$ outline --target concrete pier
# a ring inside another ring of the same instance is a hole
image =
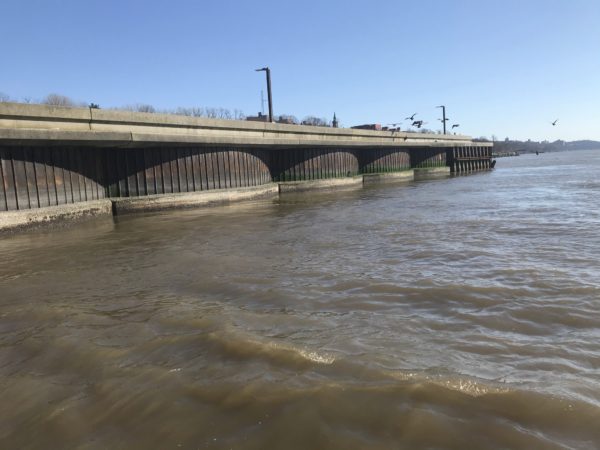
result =
[[[462,173],[489,169],[492,158],[492,145],[487,145],[485,146],[479,145],[473,146],[458,146],[447,150],[447,164],[450,168],[451,172],[456,173]]]
[[[252,197],[259,192],[268,192],[276,182],[275,192],[336,187],[382,181],[414,178],[413,169],[419,174],[451,170],[456,173],[488,169],[491,156],[491,144],[474,142],[466,136],[347,129],[196,118],[182,116],[112,111],[84,108],[67,108],[9,103],[0,103],[0,224],[7,222],[7,217],[15,212],[56,208],[62,206],[110,199],[112,207],[117,213],[139,210],[200,206]]]

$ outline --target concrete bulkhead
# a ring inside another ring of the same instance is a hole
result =
[[[112,199],[195,193],[208,191],[239,190],[279,183],[355,177],[360,175],[393,173],[420,169],[449,167],[455,173],[488,169],[491,158],[491,145],[476,143],[466,136],[405,133],[193,118],[152,114],[0,103],[0,211],[20,211]],[[203,204],[189,199],[181,204]],[[219,195],[217,199],[234,197]]]

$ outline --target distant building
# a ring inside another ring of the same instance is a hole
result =
[[[292,116],[279,116],[277,120],[276,121],[277,123],[286,124],[297,124],[297,120]]]
[[[360,125],[351,127],[351,128],[356,129],[371,130],[380,131],[383,129],[382,128],[381,124],[363,124],[365,125]]]
[[[268,115],[265,115],[260,112],[259,111],[257,116],[248,116],[247,115],[246,120],[249,121],[268,122],[269,120]]]

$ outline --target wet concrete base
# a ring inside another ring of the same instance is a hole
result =
[[[354,177],[338,178],[314,180],[309,180],[286,182],[282,182],[278,183],[279,189],[279,193],[286,193],[307,191],[329,189],[352,188],[361,187],[363,183],[363,176],[359,175]]]
[[[364,184],[380,183],[391,182],[413,181],[415,177],[414,169],[404,170],[406,171],[387,173],[379,173],[367,174],[363,175],[363,180]]]
[[[204,207],[262,198],[276,197],[278,194],[278,187],[276,183],[270,183],[266,185],[244,188],[211,190],[211,191],[148,196],[142,197],[136,197],[112,199],[113,205],[113,211],[115,215],[139,212],[153,211],[169,209],[182,208]]]
[[[66,222],[75,222],[99,216],[112,215],[112,204],[111,200],[105,199],[92,201],[33,209],[4,212],[0,213],[0,232],[9,232],[22,230],[55,223]]]
[[[414,169],[414,179],[419,180],[431,178],[444,177],[449,176],[451,173],[450,167],[440,167],[420,168]]]
[[[318,190],[360,188],[365,184],[411,181],[415,179],[423,179],[450,175],[450,167],[431,168],[408,170],[400,172],[367,174],[344,178],[340,178],[273,183],[253,187],[230,189],[223,189],[201,192],[166,194],[139,197],[115,198],[35,209],[4,212],[0,213],[0,232],[21,230],[54,223],[79,221],[86,218],[105,215],[115,215],[171,209],[204,207],[265,198],[276,198],[282,194]]]

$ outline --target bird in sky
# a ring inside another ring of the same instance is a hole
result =
[[[416,113],[414,113],[414,114],[406,118],[405,119],[405,120],[409,120],[414,121],[414,117],[418,114]]]
[[[554,126],[555,126],[558,121],[558,119],[555,120],[555,121],[551,123],[553,127]]]
[[[460,124],[453,124],[451,128],[452,129],[456,128],[460,126]]]
[[[400,131],[400,123],[391,123],[387,125],[390,127],[388,130],[389,131],[393,134],[394,133]]]
[[[416,126],[417,128],[421,128],[424,123],[423,120],[415,120],[417,121],[413,121],[412,126]]]

